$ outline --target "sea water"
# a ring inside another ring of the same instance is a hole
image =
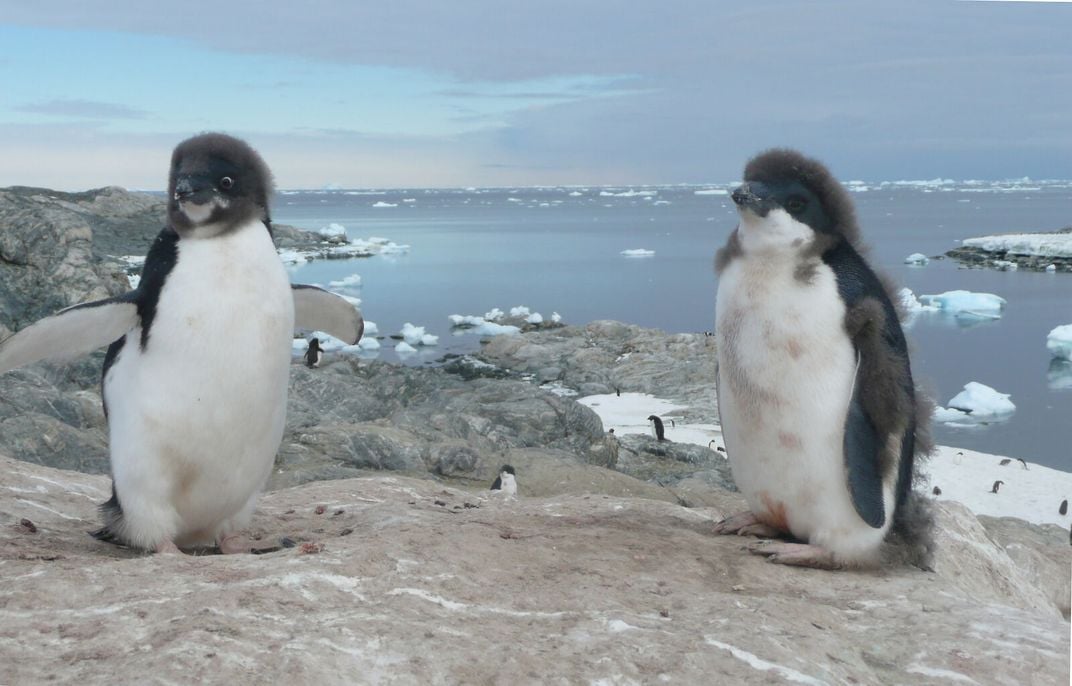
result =
[[[350,237],[381,236],[412,247],[407,254],[345,260],[319,260],[291,269],[294,281],[323,284],[357,273],[363,285],[349,294],[361,297],[364,316],[378,324],[381,335],[396,334],[407,321],[439,336],[439,345],[399,358],[386,338],[378,358],[412,364],[435,364],[448,352],[471,352],[480,346],[476,335],[452,335],[449,314],[473,315],[524,305],[548,318],[556,311],[571,325],[609,318],[677,333],[712,330],[717,279],[712,266],[713,255],[736,225],[736,213],[725,186],[634,187],[282,191],[273,202],[274,221],[316,231],[332,223],[344,225]],[[1072,372],[1051,364],[1045,335],[1057,325],[1072,323],[1072,275],[966,269],[951,260],[934,260],[923,268],[903,264],[909,253],[939,256],[965,238],[993,233],[1052,230],[1072,224],[1072,184],[1053,182],[937,182],[849,184],[873,264],[919,295],[958,289],[995,293],[1009,302],[1000,319],[971,325],[943,315],[923,315],[909,328],[914,374],[943,405],[972,380],[1010,394],[1018,410],[1009,418],[970,428],[937,425],[934,432],[941,443],[1018,457],[1072,472]],[[625,257],[622,250],[654,250],[651,257]]]

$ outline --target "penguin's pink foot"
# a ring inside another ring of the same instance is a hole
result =
[[[800,543],[776,542],[760,542],[749,546],[749,552],[767,557],[772,563],[806,567],[828,570],[836,570],[842,568],[835,560],[832,552],[820,546]]]
[[[785,536],[783,532],[762,522],[750,511],[745,511],[727,518],[717,523],[714,528],[714,534],[719,535],[727,535],[754,536],[764,538],[776,538]]]
[[[154,552],[158,554],[183,554],[181,550],[177,547],[175,543],[169,539],[157,544],[155,547]]]
[[[252,545],[249,539],[239,534],[231,534],[220,538],[217,544],[219,549],[222,554],[231,554],[250,553],[252,550]]]

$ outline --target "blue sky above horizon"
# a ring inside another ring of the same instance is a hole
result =
[[[112,184],[149,189],[163,188],[170,149],[181,139],[205,130],[222,130],[247,139],[264,154],[281,188],[684,183],[725,182],[737,178],[747,157],[767,147],[788,144],[826,161],[843,179],[1072,177],[1072,3],[909,1],[894,3],[772,1],[745,5],[697,0],[627,8],[607,0],[534,2],[514,7],[484,0],[449,3],[405,0],[381,5],[327,1],[300,7],[272,0],[213,3],[190,0],[186,19],[170,13],[148,14],[142,3],[120,0],[103,7],[59,0],[38,6],[0,2],[0,185],[36,185],[72,190]]]

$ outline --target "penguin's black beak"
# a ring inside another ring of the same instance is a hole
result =
[[[215,187],[210,183],[194,175],[181,175],[176,178],[175,187],[172,200],[179,202],[192,202],[198,204],[204,204],[210,201],[215,193]]]
[[[770,189],[763,183],[756,181],[746,182],[733,191],[731,196],[738,208],[739,213],[748,210],[761,217],[765,217],[773,206]]]

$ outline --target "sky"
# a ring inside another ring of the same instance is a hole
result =
[[[1072,178],[1072,2],[893,1],[664,0],[643,3],[602,0],[393,0],[386,2],[243,0],[147,4],[142,0],[25,2],[0,0],[0,184],[80,190],[112,184],[134,189],[164,189],[170,152],[179,141],[203,131],[222,131],[244,138],[264,155],[280,188],[354,188],[729,183],[739,178],[747,158],[768,147],[792,146],[824,161],[843,180]]]

